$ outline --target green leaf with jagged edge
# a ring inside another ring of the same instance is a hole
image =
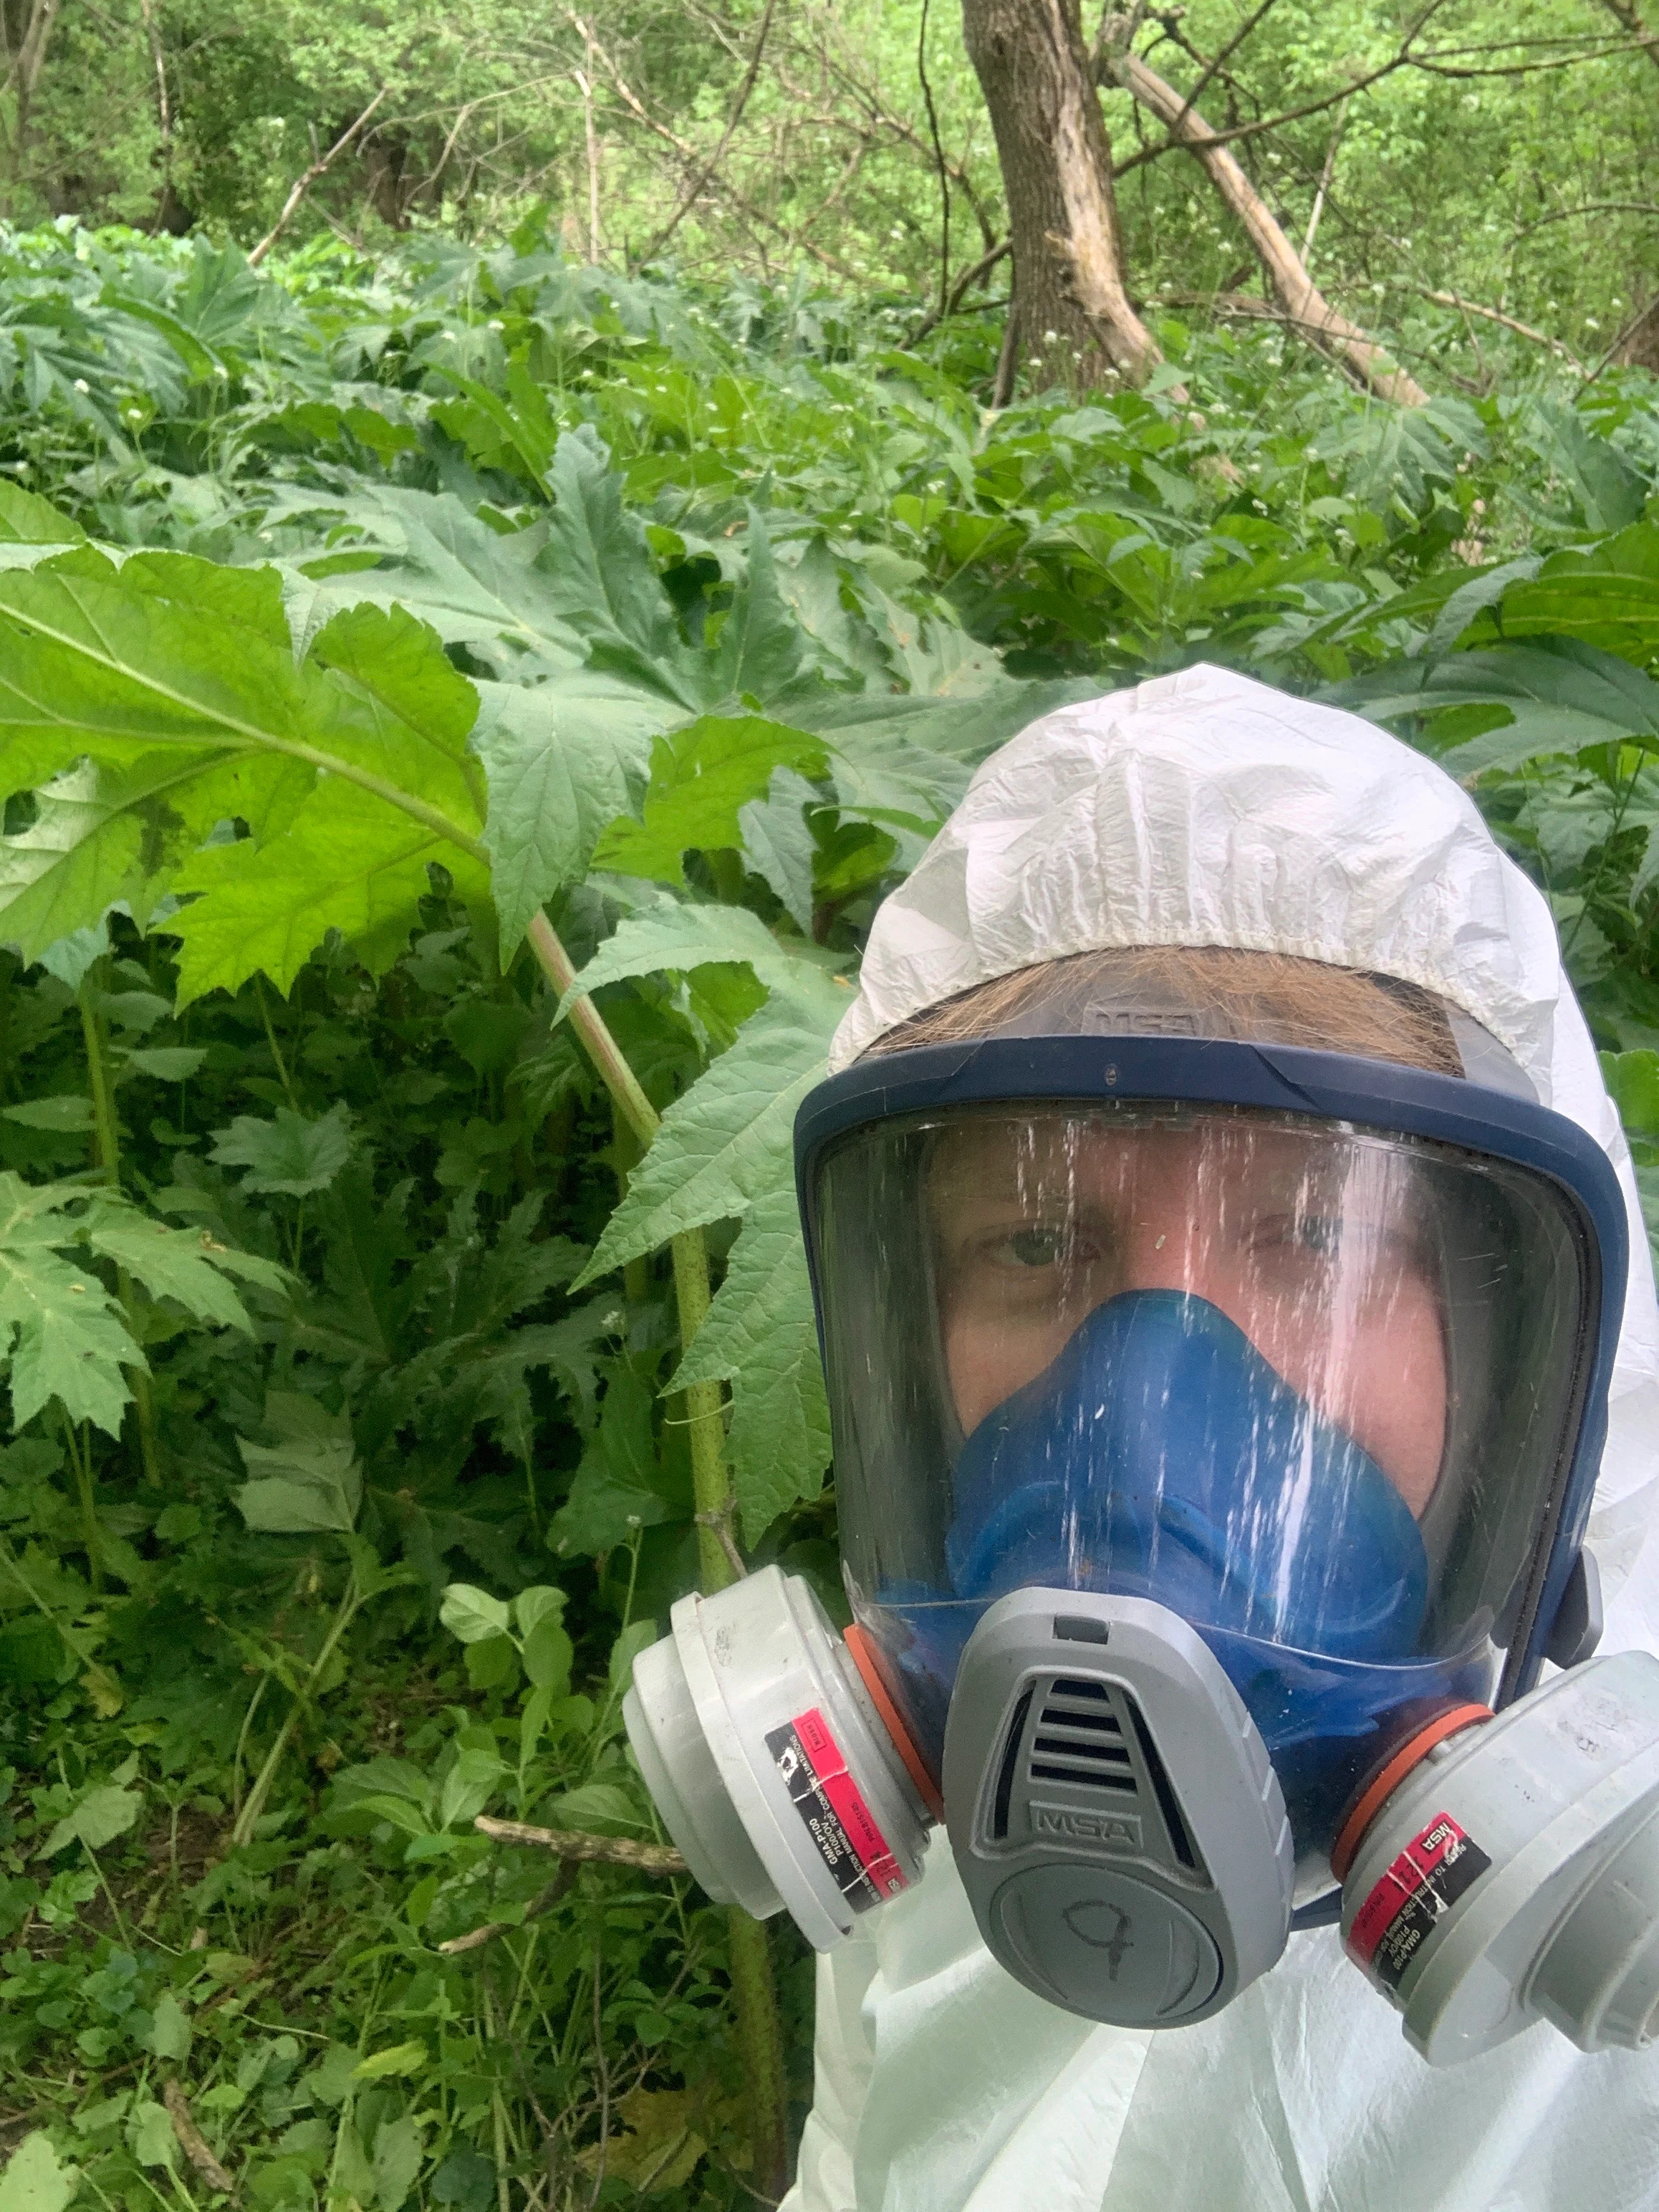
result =
[[[652,749],[651,770],[641,820],[618,819],[602,835],[593,851],[593,866],[684,887],[683,854],[741,847],[743,836],[738,813],[746,805],[766,795],[774,770],[783,766],[808,776],[822,776],[827,770],[827,749],[821,738],[759,716],[706,716],[658,738]]]
[[[1591,747],[1635,741],[1659,752],[1659,685],[1623,658],[1573,640],[1558,639],[1549,642],[1455,653],[1433,664],[1397,661],[1319,695],[1331,704],[1349,707],[1381,723],[1410,714],[1431,718],[1430,749],[1433,750],[1433,719],[1462,710],[1453,724],[1462,740],[1435,756],[1449,774],[1465,781],[1495,769],[1511,770],[1540,756],[1579,753]],[[1462,714],[1491,708],[1490,727],[1465,738]]]
[[[805,937],[811,935],[813,915],[813,866],[816,845],[806,819],[806,810],[824,803],[816,787],[787,767],[774,769],[765,798],[750,800],[738,810],[738,821],[745,865],[765,881]]]
[[[667,1387],[673,1391],[702,1381],[729,1380],[733,1401],[726,1443],[745,1540],[751,1547],[775,1517],[799,1498],[816,1495],[831,1454],[829,1415],[793,1171],[752,1200],[727,1262],[726,1275],[702,1327]]]
[[[199,1321],[252,1335],[252,1325],[240,1300],[221,1270],[227,1251],[196,1232],[177,1229],[144,1216],[130,1205],[101,1192],[92,1197],[84,1224],[85,1240],[92,1251],[125,1269],[154,1297],[171,1297]],[[270,1262],[253,1260],[256,1276],[270,1287],[279,1287],[283,1277]]]
[[[0,846],[0,928],[31,951],[100,917],[114,896],[202,893],[171,925],[185,943],[180,997],[238,984],[263,965],[283,988],[331,927],[338,927],[371,966],[386,966],[400,948],[435,860],[448,867],[465,897],[487,894],[486,870],[471,851],[483,822],[483,771],[465,749],[477,702],[471,686],[451,668],[433,634],[405,614],[362,607],[338,617],[319,635],[305,664],[269,635],[270,587],[183,598],[209,566],[175,559],[131,588],[97,557],[77,556],[28,574],[0,575],[0,752],[8,790],[47,783],[32,825]],[[252,834],[237,842],[195,849],[228,817],[244,819]]]
[[[745,962],[770,992],[814,994],[845,958],[820,953],[815,946],[784,945],[750,909],[718,904],[678,902],[662,896],[654,903],[625,917],[598,949],[559,1004],[555,1019],[564,1019],[575,999],[620,981],[659,972],[689,974],[703,966]],[[849,1004],[850,981],[842,981],[838,1001],[822,1000],[825,1019],[838,1004],[840,1012]]]
[[[62,2164],[46,2133],[37,2130],[24,2136],[11,2154],[0,2178],[0,2212],[64,2212],[78,2187],[80,2174],[74,2166]]]
[[[743,1214],[755,1198],[776,1184],[791,1154],[793,1118],[802,1097],[824,1075],[827,1041],[846,1005],[824,978],[815,976],[810,990],[774,995],[738,1030],[734,1042],[668,1110],[645,1158],[630,1176],[628,1193],[610,1221],[580,1281],[586,1282],[666,1243],[681,1231]]]
[[[180,781],[200,774],[205,757],[152,752],[130,764],[101,768],[88,759],[53,779],[39,793],[34,819],[24,830],[0,841],[0,929],[21,948],[26,962],[122,901],[142,926],[157,901],[159,876],[171,842],[167,828],[172,793]]]
[[[20,1429],[50,1401],[57,1400],[72,1421],[89,1420],[109,1434],[118,1435],[124,1407],[132,1394],[122,1370],[146,1364],[118,1306],[94,1270],[64,1256],[80,1239],[81,1225],[66,1210],[86,1200],[85,1189],[65,1184],[27,1185],[10,1172],[0,1172],[0,1362],[9,1361],[14,1427]]]
[[[180,865],[172,880],[175,890],[205,894],[169,919],[167,931],[184,941],[179,968],[178,1001],[180,1009],[214,988],[234,989],[261,969],[284,994],[330,928],[337,928],[370,972],[382,974],[404,950],[436,864],[448,870],[462,898],[481,902],[488,896],[488,872],[439,834],[374,794],[331,777],[313,793],[283,836],[256,848],[252,839],[203,848]]]
[[[621,477],[610,471],[608,451],[590,425],[562,434],[548,476],[556,504],[546,522],[546,548],[538,562],[553,610],[586,641],[595,664],[610,667],[686,708],[708,703],[708,678],[680,638],[670,601],[652,560],[642,521],[623,505]]]
[[[351,1530],[362,1498],[362,1474],[349,1435],[295,1437],[270,1448],[258,1445],[240,1436],[236,1440],[251,1478],[231,1493],[249,1529],[274,1534],[343,1533]]]
[[[647,775],[651,743],[677,711],[667,702],[600,672],[583,670],[537,686],[479,684],[480,714],[471,741],[488,777],[489,805],[482,838],[492,861],[491,885],[500,926],[502,957],[508,958],[542,904],[581,878],[602,831],[628,809]]]
[[[273,1262],[228,1249],[199,1231],[181,1231],[155,1221],[114,1190],[67,1183],[27,1185],[11,1174],[0,1174],[0,1364],[9,1357],[14,1425],[19,1427],[54,1398],[75,1420],[90,1420],[111,1434],[119,1433],[122,1409],[131,1394],[123,1370],[147,1364],[129,1332],[123,1311],[86,1259],[88,1253],[125,1269],[154,1298],[171,1298],[200,1322],[252,1334],[248,1316],[227,1277],[238,1277],[276,1292],[289,1279]]]
[[[777,706],[797,688],[817,690],[821,682],[810,669],[805,641],[795,612],[781,592],[776,563],[763,518],[751,505],[748,512],[747,573],[722,623],[717,641],[714,659],[717,696],[756,699],[769,708]]]
[[[267,1390],[263,1425],[277,1441],[268,1446],[239,1435],[236,1443],[251,1479],[232,1494],[249,1528],[270,1533],[349,1533],[361,1503],[363,1480],[349,1417],[331,1413],[315,1400],[295,1391]]]
[[[13,545],[68,545],[84,542],[85,534],[79,526],[57,510],[48,501],[14,484],[0,483],[0,544]]]
[[[246,1169],[242,1188],[249,1193],[279,1194],[303,1197],[327,1188],[348,1162],[351,1146],[349,1110],[343,1101],[321,1117],[308,1117],[282,1106],[269,1121],[254,1116],[237,1116],[224,1131],[215,1132],[211,1158],[220,1165]]]
[[[689,1519],[694,1507],[686,1455],[659,1455],[653,1431],[653,1395],[630,1367],[620,1361],[610,1364],[599,1428],[585,1450],[568,1496],[550,1526],[550,1539],[556,1553],[594,1555],[610,1549],[641,1528]]]

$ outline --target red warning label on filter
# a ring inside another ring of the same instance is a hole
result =
[[[820,1711],[813,1707],[770,1733],[764,1739],[789,1796],[839,1891],[855,1911],[862,1911],[906,1888],[907,1880],[848,1766],[836,1738]]]
[[[1350,1954],[1391,1990],[1397,1989],[1406,1971],[1438,1920],[1492,1864],[1490,1859],[1449,1815],[1441,1813],[1399,1854],[1371,1890],[1354,1919],[1346,1941]]]

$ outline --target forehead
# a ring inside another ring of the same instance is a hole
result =
[[[1346,1209],[1401,1192],[1411,1169],[1395,1150],[1322,1127],[1291,1127],[1264,1116],[1108,1109],[970,1116],[935,1133],[927,1154],[927,1184],[933,1212],[957,1215],[1005,1208],[1064,1207],[1127,1199],[1153,1203],[1198,1197],[1219,1204],[1342,1202]]]

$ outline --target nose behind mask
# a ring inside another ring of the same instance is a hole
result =
[[[1218,1307],[1188,1293],[1157,1290],[1123,1293],[1089,1316],[1048,1368],[986,1417],[963,1448],[952,1478],[955,1512],[944,1544],[949,1591],[914,1585],[883,1590],[878,1601],[900,1632],[888,1647],[919,1741],[939,1743],[961,1653],[986,1604],[1020,1587],[1062,1588],[1151,1600],[1194,1625],[1219,1661],[1273,1755],[1302,1852],[1328,1846],[1339,1812],[1380,1742],[1447,1699],[1484,1698],[1491,1686],[1485,1662],[1413,1658],[1427,1604],[1428,1561],[1418,1526],[1400,1493],[1364,1450],[1292,1388]]]
[[[956,1596],[989,1599],[1025,1584],[1055,1585],[1151,1598],[1200,1626],[1345,1660],[1382,1663],[1412,1653],[1425,1607],[1429,1565],[1412,1512],[1373,1459],[1285,1382],[1227,1316],[1204,1299],[1176,1291],[1125,1292],[1089,1316],[1048,1369],[987,1417],[964,1445],[954,1474],[955,1514],[945,1552]]]

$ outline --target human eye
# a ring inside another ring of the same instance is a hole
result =
[[[1064,1229],[1036,1224],[1017,1229],[1003,1236],[994,1248],[994,1255],[1005,1265],[1023,1269],[1039,1269],[1062,1265],[1073,1254],[1073,1241]]]

